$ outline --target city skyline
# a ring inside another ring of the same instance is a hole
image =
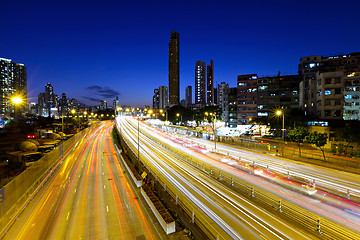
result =
[[[180,47],[180,100],[185,98],[185,87],[189,85],[194,86],[194,65],[197,59],[213,59],[216,64],[214,72],[215,87],[223,81],[235,87],[237,75],[256,73],[260,76],[276,75],[279,71],[283,74],[296,74],[300,57],[312,55],[332,55],[359,51],[358,45],[360,34],[353,30],[359,21],[356,17],[356,10],[359,3],[354,1],[346,2],[353,6],[350,10],[345,3],[339,5],[334,2],[322,1],[314,3],[310,6],[304,3],[302,5],[281,1],[270,3],[260,1],[260,3],[237,3],[209,4],[196,16],[191,15],[194,4],[183,3],[175,8],[168,4],[138,3],[111,3],[99,6],[91,2],[86,8],[80,3],[75,3],[71,6],[45,2],[30,3],[8,2],[2,4],[1,15],[8,20],[3,30],[7,37],[0,40],[0,57],[23,63],[28,69],[28,102],[37,102],[37,97],[47,83],[51,83],[58,95],[64,92],[70,97],[75,98],[87,105],[96,105],[101,100],[107,100],[110,104],[118,95],[120,104],[131,104],[137,106],[151,105],[153,89],[161,85],[168,85],[168,50],[169,34],[173,30],[181,34]],[[205,22],[202,28],[196,26],[196,19],[201,19]],[[342,13],[347,17],[335,18],[336,13]],[[208,15],[210,11],[215,13]]]

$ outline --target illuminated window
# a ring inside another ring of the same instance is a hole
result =
[[[327,95],[331,95],[331,89],[325,89],[325,93],[323,94]]]

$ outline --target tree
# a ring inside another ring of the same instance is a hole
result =
[[[347,143],[345,147],[345,154],[347,154],[347,152],[348,148],[351,143],[360,141],[360,135],[359,126],[348,126],[346,127],[337,129],[335,134],[337,139],[343,141],[344,141]],[[353,124],[351,125],[356,125],[354,124]]]
[[[304,138],[304,142],[311,144],[313,144],[317,146],[322,152],[324,159],[325,162],[326,160],[325,155],[323,147],[327,143],[327,139],[328,137],[326,133],[319,133],[316,131],[311,133]]]
[[[299,155],[301,158],[301,142],[302,144],[305,138],[309,133],[307,131],[305,127],[297,127],[288,131],[287,136],[291,141],[297,143],[298,145],[299,151]]]

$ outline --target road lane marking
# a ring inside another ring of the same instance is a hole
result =
[[[77,190],[75,188],[74,192],[75,194]]]
[[[109,210],[108,206],[106,206],[107,212],[109,212]]]
[[[69,218],[70,212],[68,212],[66,220],[70,219]]]
[[[106,189],[106,186],[104,184],[104,189]]]

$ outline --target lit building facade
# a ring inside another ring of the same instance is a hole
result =
[[[207,95],[207,104],[211,104],[210,105],[214,104],[214,69],[214,63],[212,59],[210,62],[210,65],[207,66],[207,91],[206,89]]]
[[[206,103],[206,62],[202,62],[201,60],[197,60],[195,66],[195,104],[201,104],[205,105]]]
[[[159,89],[154,89],[153,102],[153,109],[159,109],[160,101]]]
[[[179,54],[180,34],[174,31],[172,31],[170,37],[170,41],[168,45],[169,71],[169,102],[170,106],[177,105],[179,104],[180,98],[180,63]]]
[[[15,96],[22,98],[22,103],[20,107],[20,112],[22,112],[27,105],[27,68],[23,64],[12,62],[11,59],[0,58],[0,114],[5,115],[11,115],[15,113],[15,107],[11,100]]]
[[[343,119],[346,120],[360,120],[360,72],[355,72],[348,75],[344,78],[343,103]]]
[[[299,109],[299,84],[301,81],[302,77],[298,75],[290,75],[282,76],[278,75],[278,76],[258,78],[257,83],[257,116],[261,117],[264,116],[269,116],[274,113],[276,109],[284,108],[287,109]]]
[[[323,57],[325,56],[318,55],[303,57],[300,60],[298,68],[298,74],[302,76],[302,80],[299,85],[299,108],[304,111],[306,115],[312,116],[314,118],[319,118],[323,116],[323,109],[317,109],[323,105],[317,104],[318,98],[318,81],[317,77],[322,73],[327,72],[343,72],[345,75],[354,72],[360,72],[360,53],[358,52],[353,53],[338,55]]]
[[[169,103],[168,98],[168,87],[166,86],[159,86],[159,107],[160,109],[164,109],[164,108],[168,107]]]
[[[257,74],[249,74],[245,75],[238,75],[237,82],[237,110],[238,124],[240,125],[249,124],[250,119],[257,116],[257,78],[258,80]]]

